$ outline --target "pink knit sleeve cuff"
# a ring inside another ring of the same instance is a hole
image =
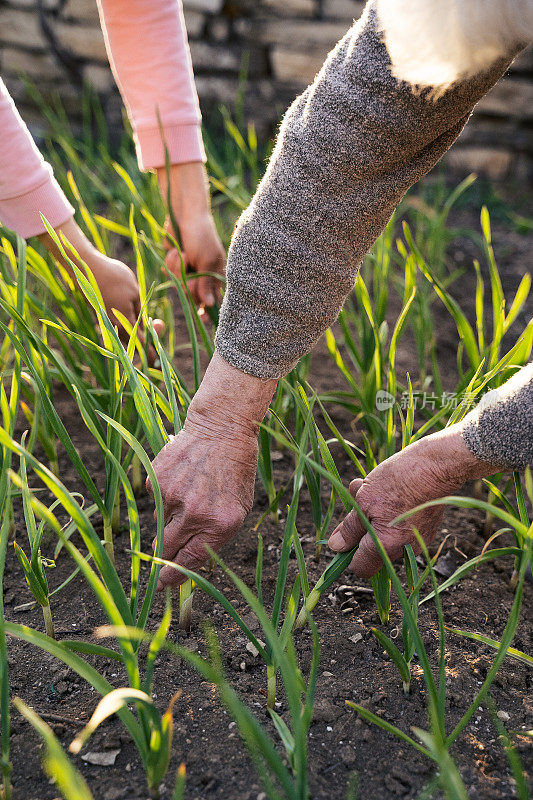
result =
[[[52,227],[56,228],[69,220],[74,214],[74,210],[61,189],[54,177],[50,175],[46,181],[37,187],[19,196],[0,199],[0,218],[5,226],[17,232],[21,237],[26,238],[44,233],[46,229],[41,218],[41,214],[45,217]]]
[[[165,146],[168,152],[171,164],[175,164],[199,161],[205,162],[206,158],[200,126],[196,123],[188,124],[164,125],[162,132],[158,127],[152,128],[142,128],[135,131],[135,141],[139,165],[142,170],[149,170],[165,166]]]

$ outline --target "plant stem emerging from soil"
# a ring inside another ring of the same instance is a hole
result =
[[[136,497],[140,495],[142,491],[142,482],[141,463],[139,457],[134,453],[132,460],[132,487],[134,494]]]
[[[275,705],[276,693],[276,670],[275,665],[267,665],[267,708],[274,709]]]
[[[114,564],[114,556],[113,535],[112,522],[110,518],[106,517],[104,520],[104,545],[108,555],[112,563]]]
[[[193,585],[192,580],[189,579],[180,586],[180,609],[179,624],[182,629],[188,632],[191,630],[192,624],[193,596]]]
[[[321,595],[321,593],[316,587],[312,589],[299,613],[295,623],[295,628],[298,629],[305,627],[307,620],[307,612],[311,613],[317,604]]]
[[[42,606],[43,615],[45,624],[46,635],[53,639],[55,638],[53,623],[50,606],[49,604]]]

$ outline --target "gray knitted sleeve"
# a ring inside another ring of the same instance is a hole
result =
[[[329,56],[313,84],[294,102],[285,116],[270,164],[251,204],[238,221],[228,257],[227,286],[216,341],[217,350],[232,366],[263,379],[284,376],[335,320],[348,292],[353,288],[361,260],[385,226],[405,191],[436,163],[462,130],[474,105],[500,77],[514,54],[493,64],[485,73],[453,86],[436,100],[393,78],[387,51],[378,32],[374,2],[369,3],[361,20],[352,27]]]
[[[499,388],[487,393],[476,408],[465,417],[462,434],[465,442],[472,453],[483,461],[513,469],[521,470],[528,466],[533,466],[533,361],[520,370],[508,381]]]

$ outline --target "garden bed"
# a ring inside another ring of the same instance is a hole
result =
[[[321,655],[315,714],[309,737],[310,795],[314,800],[344,800],[351,773],[359,774],[359,799],[417,798],[434,773],[434,765],[412,748],[362,720],[344,702],[353,700],[409,733],[411,726],[427,727],[424,682],[415,660],[410,697],[404,697],[398,672],[370,631],[379,622],[369,586],[352,582],[349,572],[342,579],[350,589],[334,586],[313,613],[320,633]],[[178,688],[183,691],[176,705],[171,767],[161,797],[170,797],[176,768],[184,760],[187,768],[187,797],[253,800],[266,797],[232,719],[223,709],[213,686],[205,682],[191,667],[165,652],[157,660],[154,698],[163,711]],[[96,692],[52,656],[12,639],[8,640],[12,696],[20,695],[54,730],[65,749],[91,715],[98,701]],[[219,635],[228,678],[266,727],[273,727],[265,710],[266,681],[264,663],[246,648],[247,641],[227,613],[201,593],[196,591],[193,629],[187,636],[178,630],[176,608],[170,638],[178,639],[191,649],[205,654],[201,620],[209,619]],[[512,558],[481,565],[442,596],[446,624],[500,638],[514,598],[509,586]],[[87,763],[81,755],[73,758],[98,800],[117,800],[148,797],[144,774],[137,752],[121,722],[113,717],[94,734],[84,752],[96,760],[113,761],[109,766]],[[472,799],[505,800],[515,795],[506,755],[487,707],[479,711],[451,751]],[[495,656],[491,648],[449,633],[446,646],[448,693],[447,720],[451,730],[473,699]],[[12,721],[13,800],[54,800],[59,792],[42,773],[39,740],[29,725],[14,710]],[[533,672],[528,666],[507,657],[490,691],[508,731],[533,729]],[[78,576],[52,602],[57,638],[91,638],[94,628],[106,622],[84,580]],[[480,553],[487,539],[479,511],[448,509],[440,534],[447,537],[437,565],[444,573]],[[254,508],[237,537],[223,549],[223,558],[249,586],[255,581],[256,538],[254,526],[267,508],[266,495],[258,482]],[[101,489],[101,453],[88,434],[71,399],[64,389],[56,392],[56,409]],[[42,630],[41,610],[16,611],[16,607],[30,599],[19,564],[10,547],[5,579],[5,618]],[[523,259],[517,269],[517,253],[531,255],[531,238],[507,235],[503,224],[495,227],[495,239],[499,236],[500,270],[508,289],[513,291],[526,268]],[[261,526],[265,547],[263,586],[265,605],[269,605],[277,572],[283,527],[266,519]],[[326,554],[319,565],[314,564],[314,531],[308,494],[302,493],[297,523],[310,576],[314,581],[324,569]],[[442,375],[455,370],[457,334],[448,313],[435,305]],[[311,367],[310,384],[320,392],[340,387],[321,342]],[[512,646],[533,654],[532,616],[533,586],[526,583],[521,622]],[[427,603],[420,608],[419,627],[430,654],[437,651],[438,628],[433,604]],[[138,500],[144,551],[150,551],[154,533],[153,506],[146,494]],[[232,584],[216,569],[210,580],[237,606],[253,630],[254,621]],[[124,527],[114,542],[118,572],[126,581],[130,566],[128,533]],[[123,685],[122,665],[91,658],[112,685]],[[71,491],[81,489],[66,454],[60,454],[60,478]],[[311,658],[311,635],[305,630],[296,635],[296,644],[304,672]],[[72,571],[71,563],[63,552],[49,578],[54,588]],[[292,457],[282,452],[274,465],[279,486],[292,474]],[[532,766],[531,740],[518,736],[514,742],[526,769]],[[387,635],[401,635],[401,612],[394,598]],[[334,421],[345,436],[352,437],[350,414],[336,408]],[[473,274],[466,273],[453,288],[465,298],[473,296]],[[408,333],[398,355],[398,373],[412,365]],[[353,468],[340,451],[334,453],[344,483],[353,478]],[[159,623],[165,602],[160,596],[152,607],[150,630]],[[17,508],[16,529],[24,539],[23,521]],[[285,702],[281,694],[277,710],[283,717]],[[468,250],[468,243],[458,240],[453,247]],[[289,575],[296,574],[296,560],[290,561]],[[183,322],[178,319],[178,329],[185,338]],[[334,519],[342,517],[339,503]]]

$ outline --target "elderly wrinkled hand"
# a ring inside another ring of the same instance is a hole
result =
[[[154,460],[153,465],[162,495],[165,520],[163,558],[195,571],[210,558],[207,547],[217,551],[237,532],[252,506],[258,455],[258,425],[266,412],[275,387],[276,381],[260,381],[233,368],[216,353],[209,366],[203,381],[189,408],[183,430],[169,441]],[[160,571],[158,589],[182,583],[185,579],[178,570],[165,566]]]
[[[497,468],[475,457],[467,447],[461,435],[461,424],[456,424],[445,430],[423,438],[383,462],[370,472],[365,478],[352,481],[349,488],[360,509],[370,522],[391,559],[395,560],[402,556],[405,545],[411,544],[416,554],[420,551],[413,528],[416,528],[427,544],[436,536],[444,511],[443,505],[427,508],[391,527],[391,522],[401,515],[426,502],[456,493],[466,481],[493,474]],[[383,564],[377,549],[355,509],[335,529],[329,540],[329,547],[336,552],[344,552],[358,547],[349,567],[358,578],[368,578],[378,572]]]

